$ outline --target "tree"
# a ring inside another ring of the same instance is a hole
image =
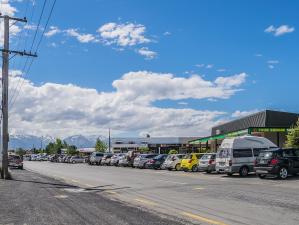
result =
[[[98,138],[97,137],[95,148],[96,152],[105,152],[107,149],[107,144]]]
[[[178,154],[178,151],[174,149],[173,149],[168,152],[169,156],[171,154]]]
[[[17,148],[16,150],[16,154],[22,157],[26,154],[26,151],[25,150],[21,148]]]
[[[76,155],[78,152],[77,147],[73,145],[69,145],[71,146],[67,146],[67,154],[70,155]]]
[[[299,117],[298,120],[295,126],[290,129],[289,130],[287,136],[286,144],[285,145],[286,147],[290,147],[299,148]]]
[[[148,153],[149,152],[149,148],[147,147],[140,147],[139,150],[141,153]]]

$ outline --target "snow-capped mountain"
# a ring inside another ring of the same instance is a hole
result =
[[[39,148],[43,147],[43,148],[51,142],[55,142],[56,138],[48,136],[44,136],[40,137],[32,135],[10,135],[9,148],[10,149],[22,148],[25,149]],[[106,141],[106,138],[102,136],[94,135],[87,136],[79,135],[73,135],[62,140],[65,141],[70,145],[74,145],[79,148],[83,148],[94,147],[96,142],[96,139],[99,138],[104,141]]]
[[[44,136],[40,137],[32,135],[10,135],[9,148],[9,149],[24,148],[24,149],[39,148],[44,147],[51,142],[55,141],[55,138],[48,136]]]

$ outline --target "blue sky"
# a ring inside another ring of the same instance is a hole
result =
[[[104,130],[111,126],[118,135],[139,135],[143,132],[150,132],[157,135],[167,135],[171,129],[171,135],[191,136],[208,135],[210,126],[256,110],[271,109],[299,112],[298,100],[295,92],[299,80],[298,75],[299,49],[298,45],[299,1],[212,1],[182,1],[176,0],[150,1],[90,0],[86,2],[76,1],[58,1],[49,26],[55,26],[56,34],[45,37],[39,52],[39,56],[31,70],[23,79],[30,80],[36,88],[48,84],[60,84],[66,86],[71,83],[83,89],[95,89],[99,92],[110,93],[119,92],[117,88],[112,86],[113,81],[122,80],[124,73],[144,71],[160,74],[172,74],[173,78],[184,78],[188,80],[191,76],[198,76],[208,82],[215,82],[218,77],[230,77],[244,73],[247,77],[239,83],[228,88],[234,92],[223,98],[217,94],[206,96],[200,95],[205,89],[191,87],[199,94],[186,94],[182,97],[171,97],[163,96],[163,87],[156,91],[160,91],[155,99],[147,100],[147,110],[158,109],[160,114],[162,109],[188,109],[197,111],[222,112],[204,121],[205,116],[194,123],[195,127],[186,129],[186,135],[181,130],[186,128],[182,125],[175,126],[172,122],[166,129],[161,120],[161,125],[133,127],[125,123],[121,126],[108,122],[98,124],[92,129],[83,129],[87,133],[104,132],[95,128],[99,125]],[[130,44],[118,44],[116,38],[104,38],[97,29],[109,23],[119,26],[131,24],[145,29],[141,34],[144,39],[135,40]],[[15,15],[24,16],[24,2],[15,2],[11,1],[11,5],[19,10]],[[61,135],[80,133],[80,128],[72,130],[68,129],[57,132]],[[89,34],[92,38],[87,41],[77,40],[78,35]],[[147,88],[139,91],[151,94],[156,84],[152,83]],[[138,53],[141,48],[149,54],[148,58]],[[40,132],[51,133],[49,130],[40,128],[47,125],[39,125]],[[37,1],[36,8],[40,9],[43,1]],[[126,105],[137,103],[133,100],[126,102]],[[31,23],[36,24],[38,13]],[[92,119],[84,125],[93,124]],[[39,122],[31,117],[30,121]],[[148,119],[140,117],[141,121]],[[128,85],[133,89],[136,87]],[[71,33],[70,29],[76,32]]]

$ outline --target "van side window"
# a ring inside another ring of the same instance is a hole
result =
[[[252,150],[250,149],[234,149],[233,152],[233,157],[235,158],[239,158],[252,157]]]

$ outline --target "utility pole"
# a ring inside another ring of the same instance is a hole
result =
[[[3,49],[1,49],[2,53],[3,62],[2,63],[2,116],[2,167],[1,176],[4,180],[9,178],[8,169],[8,144],[9,140],[8,125],[8,96],[9,74],[9,55],[12,54],[24,56],[28,56],[37,57],[37,55],[35,54],[28,53],[24,51],[23,52],[19,51],[13,51],[9,49],[9,32],[10,24],[9,24],[11,20],[17,22],[27,22],[27,18],[16,18],[5,15],[0,14],[0,18],[4,19],[4,42]]]

